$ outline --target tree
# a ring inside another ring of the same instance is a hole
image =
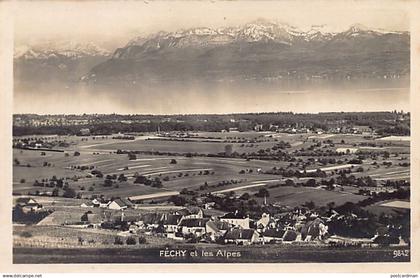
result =
[[[81,216],[81,222],[88,222],[88,215],[89,214],[85,213]]]
[[[136,160],[137,158],[136,154],[130,152],[129,154],[128,152],[128,156],[129,160]]]
[[[260,197],[269,197],[269,195],[270,195],[268,190],[264,188],[260,188],[262,189],[259,189],[258,193],[255,194],[255,196]]]
[[[186,203],[186,199],[184,197],[180,196],[171,196],[168,200],[168,201],[173,203],[177,206],[184,206]]]
[[[15,165],[19,166],[20,165],[20,161],[18,159],[14,159],[14,161]]]
[[[57,197],[59,194],[59,189],[58,188],[54,188],[52,192],[52,196]]]
[[[176,159],[171,159],[170,164],[177,164],[177,163]]]
[[[315,207],[315,203],[312,201],[308,201],[310,202],[305,202],[304,206],[311,210],[313,210]]]
[[[163,186],[161,180],[157,177],[152,181],[151,186],[154,187],[161,188]]]
[[[74,156],[80,156],[80,152],[76,151],[74,152]]]
[[[227,144],[224,148],[225,152],[224,152],[226,156],[231,156],[233,149],[233,147],[230,143],[228,146]]]
[[[240,199],[245,200],[249,200],[250,196],[248,193],[245,193],[241,195]]]
[[[137,176],[134,182],[134,183],[141,184],[145,184],[145,183],[147,179],[145,176],[141,175]]]
[[[306,186],[309,187],[315,187],[316,185],[316,180],[314,179],[310,179],[306,182]]]
[[[137,243],[136,238],[132,237],[128,237],[126,241],[126,244],[129,245],[135,245]]]
[[[76,193],[74,189],[69,187],[68,187],[64,189],[63,197],[68,198],[72,198],[76,197]]]
[[[125,177],[125,176],[123,173],[119,175],[118,180],[118,181],[123,182],[123,181],[127,181],[127,177]]]
[[[124,243],[122,239],[121,238],[117,236],[117,237],[114,238],[114,244],[117,245],[123,245]]]
[[[110,187],[114,184],[113,183],[111,179],[105,179],[104,181],[104,185],[102,186],[106,187]]]
[[[295,182],[293,180],[289,179],[288,178],[285,182],[285,185],[288,186],[295,186]]]

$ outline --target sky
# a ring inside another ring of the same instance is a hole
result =
[[[366,1],[334,1],[334,4],[321,1],[165,1],[153,1],[146,0],[134,2],[127,1],[55,2],[50,1],[40,2],[21,2],[15,3],[15,45],[30,44],[45,40],[66,39],[95,42],[104,47],[113,48],[123,45],[135,36],[144,36],[161,30],[168,31],[196,27],[206,27],[237,26],[261,18],[283,22],[302,29],[308,29],[312,25],[325,25],[332,31],[341,31],[356,23],[372,28],[378,28],[396,31],[407,31],[409,24],[404,5],[397,1],[381,1],[381,5],[378,9],[378,2]]]

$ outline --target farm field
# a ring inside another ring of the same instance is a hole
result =
[[[207,252],[234,250],[243,254],[242,258],[230,262],[354,262],[372,261],[372,257],[379,261],[406,261],[408,257],[392,258],[392,252],[398,248],[408,254],[409,239],[402,229],[400,242],[392,241],[399,247],[379,247],[373,237],[386,219],[383,214],[393,217],[404,225],[409,207],[410,169],[410,140],[378,140],[378,135],[324,133],[316,131],[306,133],[246,132],[183,132],[173,131],[164,133],[116,134],[100,136],[34,136],[30,139],[14,137],[13,160],[13,235],[15,263],[41,263],[47,261],[60,263],[97,262],[151,263],[163,262],[162,258],[153,256],[163,248],[170,247]],[[253,232],[251,242],[229,241],[228,233],[212,234],[211,221],[226,221],[234,226],[227,228],[229,233],[235,233],[237,229],[248,229]],[[320,236],[306,242],[303,228],[316,220],[332,229]],[[226,262],[226,258],[184,258],[171,262]],[[264,234],[273,226],[285,233],[275,240]],[[227,213],[233,213],[244,220],[244,227],[227,218]],[[271,221],[270,228],[257,224],[267,213]],[[188,218],[197,219],[199,227],[188,227]],[[290,230],[296,234],[296,238],[286,239],[286,233]],[[365,225],[366,218],[370,218],[372,225]]]
[[[224,133],[198,132],[197,135],[204,138],[221,138],[225,140],[264,140],[268,141],[250,144],[244,143],[200,142],[161,140],[148,140],[149,138],[156,139],[154,134],[137,135],[134,140],[111,139],[114,136],[101,136],[89,137],[67,136],[48,137],[47,140],[59,140],[69,143],[68,147],[62,148],[63,152],[58,152],[18,149],[13,149],[13,157],[20,162],[13,167],[13,193],[18,194],[35,193],[42,190],[52,192],[48,187],[42,188],[32,186],[35,180],[40,181],[49,179],[53,177],[62,178],[84,198],[94,195],[103,195],[109,197],[136,197],[139,201],[175,195],[184,188],[196,190],[205,183],[214,187],[223,181],[235,181],[240,184],[229,184],[219,187],[212,191],[224,193],[235,191],[255,193],[259,186],[249,186],[261,180],[277,180],[283,183],[285,179],[280,176],[262,173],[274,167],[285,168],[289,165],[283,161],[270,161],[264,160],[197,156],[193,157],[137,154],[136,158],[131,160],[124,154],[116,154],[117,149],[139,151],[154,151],[184,154],[189,153],[212,154],[223,153],[227,144],[232,145],[233,151],[249,153],[273,147],[279,140],[290,143],[290,153],[315,144],[325,144],[323,149],[349,148],[356,144],[375,142],[374,138],[370,138],[356,134],[299,134],[246,132]],[[355,173],[356,176],[370,176],[379,182],[404,178],[410,180],[409,168],[398,166],[404,155],[392,155],[392,148],[403,149],[409,154],[409,145],[402,146],[400,141],[384,142],[373,148],[388,149],[392,156],[386,162],[391,162],[393,166],[370,165],[375,161],[367,159],[361,166],[365,169],[363,173]],[[269,199],[270,202],[280,201],[288,205],[292,205],[310,200],[326,203],[330,198],[337,198],[338,203],[349,201],[357,201],[363,198],[350,192],[326,192],[325,190],[292,188],[286,189],[282,187],[274,190]],[[305,172],[313,174],[318,168],[332,174],[338,170],[359,167],[352,164],[326,165],[314,163]],[[100,171],[105,175],[124,175],[128,180],[119,182],[110,187],[103,186],[104,180],[89,173],[92,169]],[[162,187],[158,188],[133,183],[136,175],[143,175],[152,179],[162,179]],[[269,183],[262,183],[260,186],[268,187]],[[307,161],[308,157],[303,156],[301,161]],[[74,153],[79,151],[80,155],[75,157]],[[238,174],[242,170],[246,170],[245,174]],[[175,160],[177,164],[172,164],[170,160]],[[342,155],[345,158],[352,155]],[[335,147],[328,147],[332,143]],[[88,168],[82,170],[83,165]],[[246,188],[234,189],[242,186]]]
[[[391,201],[382,203],[381,206],[394,208],[401,209],[410,209],[410,203],[409,201],[395,200],[396,201]]]

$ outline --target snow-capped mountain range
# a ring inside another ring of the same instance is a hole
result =
[[[31,45],[23,45],[15,47],[14,55],[14,59],[47,59],[52,58],[65,57],[71,59],[76,59],[85,57],[90,56],[94,57],[97,56],[110,56],[110,51],[104,49],[91,42],[84,43],[80,42],[70,41],[57,41],[53,42],[47,41],[49,42],[38,43]]]
[[[85,43],[70,41],[56,41],[52,42],[46,41],[47,42],[16,46],[14,53],[14,74],[16,86],[26,85],[31,88],[38,85],[53,83],[64,83],[75,82],[79,79],[81,75],[85,74],[94,66],[104,61],[110,57],[111,52],[100,47],[91,42]]]
[[[208,27],[194,28],[172,32],[160,32],[144,37],[140,36],[131,40],[124,48],[129,48],[135,46],[141,46],[146,50],[157,50],[166,47],[178,48],[193,47],[205,47],[214,46],[238,42],[247,42],[251,43],[260,42],[270,42],[288,45],[297,45],[306,42],[327,42],[337,38],[353,38],[370,36],[374,37],[386,34],[409,34],[406,32],[400,32],[370,29],[360,24],[356,24],[341,32],[334,32],[328,29],[327,25],[313,25],[307,30],[301,30],[293,26],[283,23],[272,22],[263,19],[259,19],[241,26],[213,29]],[[114,58],[123,58],[122,52],[117,50],[114,54]]]
[[[112,53],[99,47],[92,43],[67,43],[47,42],[43,44],[15,50],[15,80],[24,81],[36,78],[37,83],[45,80],[50,83],[53,77],[63,80],[78,80],[90,84],[110,84],[114,86],[152,82],[197,80],[204,79],[208,81],[233,80],[278,80],[294,78],[300,82],[310,79],[339,80],[359,78],[372,79],[407,76],[410,70],[410,32],[387,31],[369,28],[357,23],[342,31],[334,31],[323,25],[315,25],[303,30],[287,24],[259,19],[241,26],[217,28],[201,27],[169,32],[162,31],[146,36],[135,37]]]

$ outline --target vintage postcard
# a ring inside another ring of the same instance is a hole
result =
[[[419,49],[416,13],[419,3],[412,1],[145,1],[39,1],[2,3],[2,52],[4,108],[2,143],[8,156],[3,161],[2,213],[11,223],[1,231],[8,243],[2,261],[12,271],[32,270],[45,271],[100,271],[92,263],[117,271],[169,270],[210,271],[206,265],[226,270],[253,271],[315,271],[321,264],[331,266],[327,271],[377,271],[418,272],[418,206],[419,162],[415,144],[416,99],[415,58]]]

